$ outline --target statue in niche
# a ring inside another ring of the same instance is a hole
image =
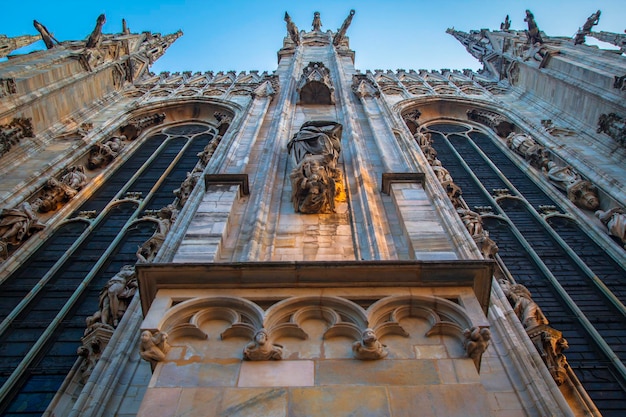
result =
[[[321,31],[322,22],[321,21],[320,12],[314,12],[314,19],[312,23],[313,32],[314,31]]]
[[[336,122],[320,121],[311,121],[303,124],[300,131],[296,133],[287,145],[288,151],[295,166],[290,175],[292,190],[292,201],[296,212],[307,213],[333,213],[335,209],[336,186],[342,182],[342,173],[337,167],[337,162],[341,149],[341,143],[342,125]]]
[[[576,34],[574,40],[574,45],[583,44],[586,39],[585,37],[592,31],[593,26],[598,25],[601,12],[602,11],[598,10],[594,13],[588,17],[586,21],[582,27]]]
[[[90,320],[91,326],[100,327],[116,328],[117,327],[138,287],[134,265],[124,265],[119,272],[111,278],[100,292],[99,301],[99,310],[91,316]],[[91,330],[88,327],[87,331]]]
[[[532,299],[530,291],[524,286],[520,284],[516,284],[510,285],[506,282],[501,282],[501,285],[505,294],[510,302],[515,313],[523,325],[526,330],[542,325],[548,324],[548,321],[537,304]]]
[[[346,32],[350,25],[352,20],[355,13],[355,9],[351,9],[348,16],[344,21],[342,25],[338,31],[337,32],[333,39],[333,45],[335,46],[339,46],[341,42],[345,37]]]
[[[123,141],[127,138],[123,135],[119,137],[113,137],[102,143],[97,143],[91,148],[88,160],[88,168],[92,170],[103,167],[107,165],[120,154],[125,145]]]
[[[489,344],[491,338],[491,334],[489,328],[482,328],[475,326],[470,329],[465,329],[463,333],[465,337],[464,346],[468,355],[473,361],[477,370],[480,370],[480,366],[482,355],[486,350]]]
[[[293,22],[291,18],[288,14],[289,13],[285,12],[284,20],[285,20],[287,27],[287,31],[290,38],[296,45],[300,45],[300,40],[298,28],[297,27]]]
[[[60,44],[60,42],[54,38],[54,37],[44,25],[40,23],[36,20],[33,20],[33,24],[35,28],[40,34],[43,41],[47,49],[52,49],[56,44]]]
[[[626,210],[622,208],[617,207],[605,211],[599,210],[595,212],[595,216],[607,227],[609,235],[620,239],[626,250]]]
[[[367,328],[362,333],[362,339],[353,343],[352,350],[355,358],[361,360],[376,360],[385,358],[389,353],[386,346],[379,341],[373,329]]]
[[[28,202],[24,202],[16,208],[10,209],[5,208],[0,210],[0,260],[6,259],[8,255],[8,246],[18,246],[34,233],[45,228],[45,224],[41,223],[37,217],[34,211]]]
[[[526,16],[524,20],[528,25],[527,35],[528,37],[528,41],[530,45],[534,45],[536,43],[542,44],[544,43],[537,25],[532,12],[527,9],[526,12]]]
[[[100,14],[96,21],[96,25],[94,29],[88,38],[85,47],[88,48],[95,48],[99,47],[102,39],[102,27],[106,21],[106,18],[104,14]]]
[[[61,183],[62,183],[77,191],[81,190],[87,183],[87,177],[83,166],[71,166],[65,170],[65,174],[61,178]]]
[[[150,330],[145,330],[141,333],[140,346],[140,357],[150,363],[153,369],[156,363],[164,360],[170,348],[170,347],[167,341],[168,336],[167,333],[158,331],[153,334]]]
[[[149,263],[155,258],[178,214],[178,210],[172,205],[169,205],[160,209],[157,215],[158,223],[158,229],[138,250],[136,254],[139,263]]]
[[[588,181],[582,179],[578,173],[573,170],[570,166],[558,166],[555,162],[551,161],[547,165],[547,175],[550,181],[558,188],[566,192],[568,199],[581,208],[589,210],[596,210],[599,206],[599,200],[596,188]]]
[[[32,203],[33,208],[39,212],[44,213],[57,210],[61,206],[76,195],[77,191],[64,183],[60,182],[54,178],[50,178],[45,184],[41,193]]]
[[[250,343],[244,348],[243,357],[245,360],[256,361],[281,360],[283,353],[283,346],[278,344],[274,344],[270,342],[268,332],[264,329],[259,329],[254,336],[254,341]]]

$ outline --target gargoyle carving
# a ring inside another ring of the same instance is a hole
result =
[[[589,210],[596,210],[599,206],[599,200],[597,190],[589,181],[582,179],[578,173],[568,166],[560,166],[551,161],[547,165],[547,175],[549,180],[558,188],[567,193],[568,199],[581,208]]]
[[[64,183],[59,181],[54,178],[50,178],[46,183],[38,197],[33,201],[32,206],[39,212],[44,213],[56,210],[63,205],[77,194],[77,190]]]
[[[120,154],[125,145],[123,142],[126,138],[124,135],[119,137],[113,137],[102,143],[96,143],[91,149],[88,158],[88,169],[94,170],[103,167],[107,165]]]
[[[141,358],[151,363],[152,370],[158,362],[159,362],[164,360],[170,348],[170,347],[167,341],[168,337],[167,333],[158,331],[153,334],[150,330],[145,330],[141,333],[140,350],[140,354]]]
[[[491,334],[489,328],[482,328],[475,326],[469,329],[465,329],[463,333],[465,338],[464,342],[464,346],[468,355],[473,361],[478,371],[480,370],[480,367],[482,355],[486,350],[489,344],[491,338]]]
[[[361,340],[354,342],[352,346],[352,350],[355,358],[361,360],[376,360],[385,358],[389,353],[386,346],[379,341],[373,329],[368,328],[363,331]]]

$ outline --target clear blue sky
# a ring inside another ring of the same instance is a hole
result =
[[[11,36],[37,33],[32,24],[33,18],[43,23],[59,41],[85,39],[93,29],[98,14],[105,13],[107,21],[102,30],[106,33],[121,32],[121,18],[126,19],[132,32],[150,31],[165,34],[181,29],[185,33],[152,68],[153,72],[168,71],[275,70],[277,61],[276,54],[286,33],[283,17],[286,10],[300,30],[310,30],[314,11],[321,12],[322,30],[337,30],[352,8],[357,11],[347,34],[351,47],[356,53],[356,67],[361,70],[388,69],[479,69],[481,65],[451,36],[444,32],[449,27],[464,31],[484,28],[497,29],[508,13],[514,29],[525,29],[524,12],[527,8],[533,12],[540,29],[550,36],[573,36],[589,15],[598,9],[602,11],[599,25],[593,29],[622,33],[626,27],[626,0],[544,0],[537,2],[510,0],[463,1],[457,0],[402,1],[398,0],[328,0],[312,1],[275,0],[257,1],[235,0],[190,0],[28,1],[4,0],[0,16],[0,34]],[[33,48],[44,49],[42,41]]]

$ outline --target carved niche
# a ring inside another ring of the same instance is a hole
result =
[[[291,200],[294,206],[294,211],[302,213],[335,213],[335,197],[343,179],[343,175],[337,164],[341,148],[342,125],[338,123],[329,121],[310,121],[303,124],[299,131],[292,137],[287,146],[288,152],[291,157],[294,167],[290,174],[292,193]]]
[[[305,104],[334,104],[335,100],[334,87],[332,83],[329,70],[322,62],[311,62],[304,68],[303,73],[298,83],[297,89],[300,99],[300,103]]]

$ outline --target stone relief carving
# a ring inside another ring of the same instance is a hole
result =
[[[120,154],[125,145],[123,141],[127,139],[124,135],[119,137],[113,137],[101,143],[96,143],[90,150],[88,158],[88,169],[93,170],[107,166],[108,164]]]
[[[75,165],[69,167],[65,169],[61,177],[60,182],[74,190],[79,191],[87,184],[88,180],[84,168],[81,164],[80,166]]]
[[[593,26],[598,25],[601,12],[602,11],[598,10],[588,17],[586,21],[576,34],[574,38],[574,44],[576,45],[584,43],[586,39],[586,35],[590,34]]]
[[[348,16],[344,21],[341,26],[338,30],[333,39],[333,45],[338,47],[345,38],[345,35],[350,25],[352,20],[355,13],[355,9],[351,9]]]
[[[506,140],[508,147],[521,156],[533,166],[539,169],[547,167],[549,160],[549,152],[542,146],[536,143],[529,135],[522,133],[512,133],[508,135]]]
[[[300,102],[304,104],[334,104],[335,100],[334,87],[332,83],[329,70],[322,62],[311,62],[304,69],[297,86]]]
[[[342,171],[336,167],[341,148],[342,125],[336,122],[324,121],[311,121],[303,124],[300,130],[292,137],[287,146],[288,152],[295,167],[290,174],[292,189],[292,201],[296,212],[307,213],[333,213],[335,209],[335,197],[338,183],[342,183]]]
[[[620,145],[625,146],[626,144],[626,120],[619,116],[615,113],[611,113],[607,114],[603,114],[599,117],[598,124],[597,133],[604,133],[606,134],[618,142]]]
[[[168,342],[168,337],[167,333],[158,331],[153,334],[150,330],[145,330],[141,332],[140,343],[140,357],[150,363],[153,370],[156,364],[164,360],[170,349]]]
[[[278,344],[272,343],[266,330],[264,329],[259,329],[254,336],[254,341],[250,343],[244,348],[243,355],[243,360],[258,361],[277,360],[281,360],[283,355],[283,346]]]
[[[286,23],[287,27],[287,31],[290,38],[296,45],[300,45],[300,40],[298,28],[297,27],[290,17],[287,12],[285,12],[284,19]]]
[[[120,128],[120,133],[124,136],[131,141],[137,138],[141,133],[145,129],[149,127],[161,124],[165,119],[165,113],[158,113],[156,114],[150,115],[130,120],[128,124],[125,125]]]
[[[617,207],[605,211],[599,210],[595,212],[595,216],[606,226],[608,234],[617,238],[620,240],[626,250],[626,210],[623,208]]]
[[[138,250],[136,254],[139,263],[148,263],[153,261],[162,245],[172,225],[175,221],[179,211],[172,205],[169,205],[159,210],[156,214],[158,228],[154,233]]]
[[[201,170],[196,170],[187,173],[186,179],[182,182],[180,187],[173,191],[174,195],[178,198],[177,205],[178,208],[182,208],[185,204],[198,181],[201,175]]]
[[[202,151],[197,154],[203,167],[206,166],[213,155],[223,136],[218,135],[211,139]]]
[[[99,298],[99,310],[87,319],[88,323],[87,332],[94,328],[105,327],[112,329],[117,327],[138,287],[134,265],[124,265],[119,272],[110,279],[101,291]]]
[[[354,342],[352,346],[352,350],[355,358],[361,360],[377,360],[382,359],[388,356],[387,346],[380,342],[373,329],[368,328],[363,331],[361,340]]]
[[[468,119],[487,126],[494,130],[500,137],[506,137],[515,130],[515,126],[503,116],[497,113],[486,110],[473,109],[468,111],[467,114]]]
[[[51,211],[55,211],[76,195],[77,191],[68,185],[54,178],[50,178],[46,183],[36,199],[32,202],[32,206],[37,212],[46,213]]]
[[[581,208],[589,210],[596,210],[599,206],[599,200],[597,190],[589,181],[582,179],[580,175],[569,166],[560,166],[554,162],[550,161],[544,170],[547,174],[548,179],[558,188],[567,193],[568,199]]]
[[[477,370],[480,370],[480,364],[482,355],[488,347],[491,337],[491,333],[489,329],[476,326],[469,329],[465,329],[463,333],[465,337],[464,346],[468,355],[473,361]]]
[[[31,118],[15,118],[9,123],[4,125],[0,125],[0,157],[9,152],[12,146],[16,145],[23,137],[34,137]]]
[[[41,223],[28,202],[24,202],[17,207],[10,209],[4,208],[0,210],[0,261],[7,260],[10,247],[18,246],[28,239],[32,234],[45,228],[45,224]]]

